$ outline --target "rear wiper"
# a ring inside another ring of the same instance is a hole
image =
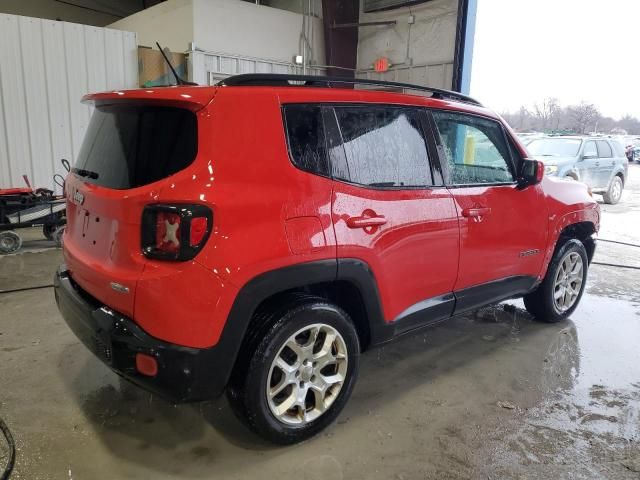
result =
[[[91,179],[98,179],[99,175],[98,173],[88,170],[76,168],[74,166],[71,171],[76,174],[82,177],[87,177]]]

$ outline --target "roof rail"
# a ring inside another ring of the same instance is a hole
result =
[[[252,74],[243,74],[231,76],[217,83],[216,86],[300,86],[323,87],[331,87],[335,84],[360,85],[368,85],[399,88],[407,90],[425,91],[431,93],[431,98],[454,100],[479,106],[483,106],[480,102],[470,97],[457,92],[436,88],[405,83],[377,80],[353,78],[286,74],[267,74],[256,73]]]

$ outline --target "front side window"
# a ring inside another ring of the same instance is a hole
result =
[[[597,146],[600,158],[610,158],[613,156],[611,147],[610,146],[608,142],[603,140],[598,140],[597,142]]]
[[[456,185],[510,183],[514,181],[510,154],[502,128],[499,124],[493,121],[473,116],[448,112],[434,111],[433,113],[448,169],[449,183]]]
[[[342,178],[361,185],[376,187],[420,187],[432,184],[426,140],[421,126],[419,110],[410,108],[389,106],[341,106],[335,108],[336,117],[340,128],[347,163],[349,178]]]
[[[325,176],[329,176],[329,171],[325,141],[325,135],[321,107],[317,105],[292,104],[284,107],[284,115],[290,154],[293,162],[300,169]]]

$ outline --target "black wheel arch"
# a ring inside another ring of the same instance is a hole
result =
[[[568,225],[561,231],[555,248],[556,252],[568,239],[576,239],[582,242],[586,250],[589,263],[592,261],[595,251],[596,245],[596,241],[594,237],[596,230],[594,223],[589,221],[584,221]]]
[[[385,326],[377,283],[372,271],[364,261],[357,259],[329,259],[297,264],[262,273],[251,280],[241,288],[232,306],[220,339],[214,348],[223,350],[225,354],[217,358],[224,358],[225,365],[217,365],[216,369],[225,373],[224,385],[227,385],[234,371],[241,363],[243,349],[250,348],[252,339],[264,327],[263,323],[266,316],[258,314],[261,310],[276,308],[285,301],[291,301],[291,295],[308,295],[319,297],[336,305],[344,310],[354,322],[362,350],[366,350],[369,346],[389,340],[392,332]]]

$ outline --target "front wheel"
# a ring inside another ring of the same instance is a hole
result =
[[[540,321],[554,323],[565,319],[570,316],[577,307],[585,288],[588,268],[588,258],[584,245],[578,239],[569,239],[561,246],[555,254],[549,266],[545,277],[537,289],[524,297],[525,308]]]
[[[356,380],[359,358],[359,344],[356,331],[349,317],[343,310],[317,297],[305,297],[294,301],[284,309],[263,318],[269,326],[257,337],[256,346],[246,349],[250,356],[250,360],[239,376],[233,380],[227,394],[234,412],[253,430],[265,439],[278,444],[291,444],[311,437],[333,422],[348,400]]]

